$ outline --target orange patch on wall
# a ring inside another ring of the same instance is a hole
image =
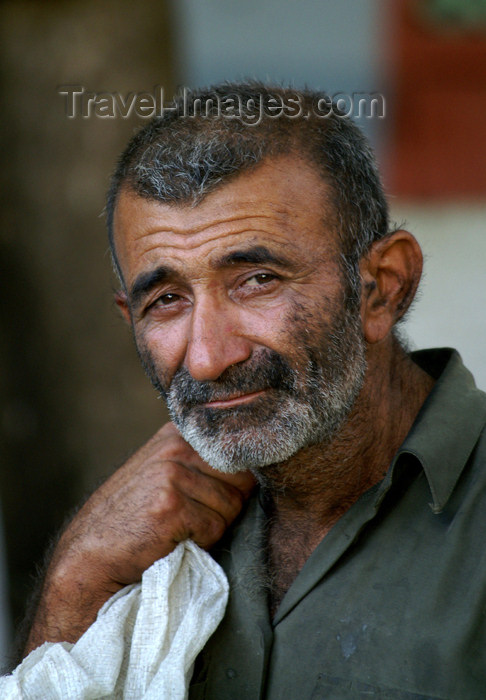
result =
[[[397,0],[395,15],[392,19],[389,49],[394,67],[394,96],[392,108],[391,157],[388,188],[391,193],[410,198],[486,198],[486,24],[462,24],[452,18],[448,21],[427,13],[427,0]]]

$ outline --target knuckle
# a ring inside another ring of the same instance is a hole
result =
[[[208,543],[209,545],[213,544],[219,540],[223,535],[226,529],[226,524],[223,518],[213,518],[209,524],[207,531]]]
[[[166,488],[160,490],[156,497],[154,505],[155,507],[155,513],[160,517],[169,517],[180,513],[184,506],[184,500],[180,493],[175,488]]]
[[[191,538],[195,543],[204,548],[208,548],[215,544],[223,535],[226,529],[226,524],[223,518],[215,514],[210,517],[201,518],[196,521],[192,521],[186,524],[186,528],[187,536]]]
[[[239,513],[242,507],[244,502],[244,498],[242,493],[235,488],[231,488],[226,490],[226,502],[229,510],[234,513],[233,518]]]
[[[180,482],[184,470],[181,465],[169,459],[165,459],[160,463],[159,467],[164,484],[172,488],[176,486]]]
[[[172,421],[169,421],[166,423],[159,429],[158,434],[162,436],[180,435],[175,425]]]
[[[180,452],[180,440],[175,436],[170,436],[165,438],[163,444],[159,448],[159,452],[161,457],[165,459],[171,459],[176,457]]]

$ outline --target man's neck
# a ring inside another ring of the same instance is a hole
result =
[[[368,353],[368,368],[364,385],[348,419],[329,444],[309,446],[286,462],[265,468],[261,482],[269,504],[269,568],[284,579],[280,582],[281,595],[286,590],[315,547],[337,521],[364,492],[383,479],[396,452],[408,433],[421,407],[433,385],[433,379],[417,366],[402,349],[396,340],[390,339],[380,347],[372,346]]]

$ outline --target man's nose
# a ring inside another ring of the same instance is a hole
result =
[[[228,367],[246,360],[252,355],[252,343],[243,336],[238,320],[238,313],[229,300],[222,301],[208,295],[205,299],[199,301],[193,306],[190,334],[186,352],[185,365],[193,378],[199,381],[209,381],[217,379]]]

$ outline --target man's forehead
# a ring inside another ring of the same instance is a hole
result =
[[[134,256],[148,255],[162,245],[172,252],[220,245],[227,246],[240,246],[242,236],[254,244],[259,237],[270,237],[276,245],[296,246],[298,237],[309,230],[323,235],[323,227],[331,231],[332,226],[325,226],[325,219],[329,220],[328,187],[316,170],[304,160],[287,157],[281,157],[261,164],[250,171],[246,171],[222,184],[196,204],[164,203],[144,198],[127,188],[121,192],[115,211],[114,227],[116,249],[121,264]]]

